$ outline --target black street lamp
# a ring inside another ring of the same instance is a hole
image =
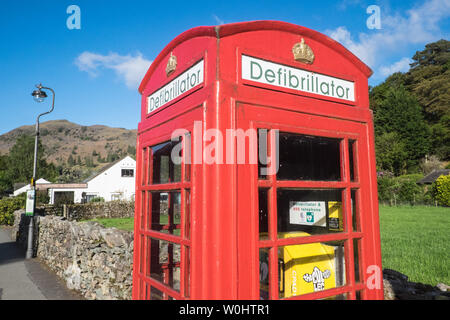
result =
[[[43,102],[47,95],[45,91],[42,91],[42,89],[47,89],[51,91],[53,95],[52,105],[50,110],[46,112],[39,114],[36,121],[35,141],[34,156],[33,176],[31,181],[31,185],[33,193],[33,199],[32,212],[30,218],[28,233],[28,242],[26,254],[26,259],[29,259],[33,257],[33,246],[34,216],[36,205],[36,182],[37,160],[38,147],[39,131],[39,120],[42,115],[48,114],[52,112],[54,108],[55,97],[55,93],[53,89],[47,87],[43,87],[41,83],[40,85],[36,85],[37,90],[35,90],[31,93],[33,97],[36,102]]]

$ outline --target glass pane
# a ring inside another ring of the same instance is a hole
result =
[[[280,288],[279,297],[283,298],[321,291],[346,285],[345,269],[344,241],[335,241],[333,242],[304,244],[279,247],[278,252],[280,267],[279,278],[283,283]]]
[[[151,238],[147,237],[145,237],[146,241],[146,245],[145,249],[146,255],[146,260],[142,262],[144,264],[145,262],[145,276],[149,277],[151,276],[151,272],[150,268],[151,266],[150,264],[152,251],[151,244]]]
[[[180,206],[181,200],[181,193],[178,191],[173,191],[171,192],[152,192],[151,195],[152,206],[151,227],[152,230],[173,234],[179,236],[180,234],[180,220],[181,210]]]
[[[310,180],[337,181],[341,179],[340,170],[340,139],[337,139],[281,132],[279,135],[279,169],[277,175],[277,179],[282,180]]]
[[[278,225],[278,237],[281,238],[319,234],[343,231],[342,196],[342,191],[338,189],[326,190],[300,189],[279,189],[277,193]]]
[[[152,147],[153,171],[153,184],[167,183],[172,182],[179,182],[181,179],[181,165],[174,163],[171,159],[172,150],[177,146],[177,147],[181,153],[181,147],[176,145],[182,142],[176,141],[170,141]],[[178,153],[177,156],[182,157]]]
[[[146,281],[144,284],[145,286],[144,299],[147,300],[150,298],[150,292],[151,288],[149,284]]]
[[[361,249],[361,244],[360,246],[361,240],[359,239],[354,239],[353,241],[354,261],[355,274],[354,275],[355,279],[355,283],[360,282],[360,261],[359,257],[361,257],[360,251]]]
[[[149,257],[145,255],[146,251],[145,243],[145,238],[142,234],[140,237],[140,243],[139,241],[140,246],[139,251],[140,249],[140,260],[141,262],[139,266],[139,271],[141,274],[144,273],[144,263],[148,258]]]
[[[359,207],[359,190],[355,189],[354,189],[352,190],[351,191],[351,199],[352,205],[351,203],[352,213],[352,225],[353,231],[360,231],[360,223],[359,214],[360,216]]]
[[[151,238],[151,256],[150,275],[153,279],[157,280],[178,291],[180,287],[180,245],[162,240]]]
[[[260,240],[267,239],[268,239],[268,190],[266,189],[260,189],[259,192],[259,236]]]
[[[259,255],[260,273],[259,277],[260,279],[260,300],[268,300],[269,298],[269,272],[270,268],[269,257],[269,249],[267,248],[261,248],[259,251]]]
[[[140,226],[139,226],[142,230],[145,229],[146,221],[148,213],[147,203],[146,196],[147,192],[146,191],[142,191],[141,194],[141,204]]]
[[[268,163],[268,130],[266,129],[258,129],[258,175],[259,179],[267,179],[268,175],[267,174],[263,174],[263,168],[267,167]]]
[[[190,190],[186,189],[188,190],[185,190],[185,205],[184,209],[185,219],[185,223],[184,234],[186,239],[189,239],[190,237],[190,211],[191,205]]]
[[[190,295],[190,249],[189,247],[185,247],[185,266],[184,278],[185,284],[184,282],[185,290],[185,297],[189,297]]]
[[[143,148],[142,154],[143,158],[143,162],[142,167],[143,165],[142,178],[142,185],[144,185],[148,184],[148,179],[147,181],[148,175],[149,166],[148,159],[149,161],[148,152],[149,148]]]
[[[151,294],[150,299],[153,300],[163,300],[164,296],[163,292],[162,292],[154,287],[151,287]]]
[[[191,169],[192,158],[191,155],[191,137],[190,133],[189,133],[184,136],[185,141],[184,142],[185,146],[184,153],[185,151],[184,158],[185,168],[184,170],[185,176],[184,178],[186,182],[190,181]]]
[[[354,146],[356,141],[354,140],[349,140],[348,151],[349,149],[349,161],[350,175],[350,179],[351,181],[355,181],[355,164],[354,159],[355,161]]]

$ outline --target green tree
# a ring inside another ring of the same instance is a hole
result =
[[[0,155],[0,199],[4,194],[5,196],[6,192],[12,189],[12,186],[8,178],[7,170],[8,162],[8,157],[4,155]]]
[[[386,133],[390,133],[394,132],[398,134],[399,139],[404,143],[405,150],[407,154],[407,161],[406,168],[411,169],[418,166],[419,160],[427,154],[430,148],[430,133],[429,128],[423,118],[421,108],[416,99],[410,94],[406,90],[403,85],[390,87],[386,92],[385,97],[380,103],[375,111],[374,119],[376,139]]]
[[[11,184],[18,182],[26,182],[30,181],[33,174],[34,156],[34,149],[35,141],[33,136],[22,135],[17,140],[15,144],[11,149],[8,156],[7,165],[7,172],[6,174],[7,178]],[[39,140],[38,144],[37,167],[36,178],[44,178],[51,181],[54,181],[58,175],[58,171],[54,165],[47,163],[44,157],[45,150],[40,140]]]
[[[397,175],[405,173],[407,164],[408,154],[405,149],[405,144],[400,140],[399,135],[395,132],[386,132],[376,137],[375,142],[376,155],[377,169],[379,171],[388,171]]]
[[[88,167],[94,167],[94,165],[93,158],[88,156],[86,156],[85,159],[85,165]]]
[[[440,159],[445,160],[450,160],[450,115],[444,115],[439,121],[439,122],[431,126],[431,148],[433,153],[437,155]]]
[[[384,82],[374,87],[370,87],[369,95],[370,103],[370,107],[375,113],[377,110],[379,105],[386,99],[388,91],[392,87],[398,87],[405,84],[406,75],[400,72],[397,72],[388,77]]]
[[[415,52],[417,53],[412,57],[414,61],[411,65],[411,69],[405,75],[405,87],[415,96],[422,107],[425,118],[430,126],[433,133],[431,137],[431,148],[430,152],[437,155],[443,160],[450,160],[450,127],[449,123],[450,115],[450,109],[449,105],[450,97],[450,41],[446,40],[441,40],[426,45],[424,50]]]
[[[450,41],[446,40],[440,40],[435,42],[427,44],[423,51],[417,51],[413,57],[410,70],[405,73],[398,72],[387,78],[383,83],[371,88],[369,93],[371,109],[376,113],[378,112],[380,107],[388,98],[388,93],[394,88],[404,86],[407,92],[417,100],[419,106],[429,132],[430,131],[428,155],[437,155],[441,160],[450,161],[450,109],[449,105],[450,97]],[[412,159],[413,168],[416,160]],[[410,162],[408,169],[412,168]],[[375,129],[378,131],[377,124]],[[403,139],[404,135],[400,137]]]
[[[75,161],[72,155],[70,154],[67,161],[68,165],[71,166],[75,165]]]
[[[136,155],[136,148],[135,146],[129,145],[127,148],[127,154],[134,156]]]

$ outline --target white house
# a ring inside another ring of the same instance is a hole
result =
[[[39,189],[47,187],[45,186],[50,184],[52,183],[42,178],[41,178],[37,180],[36,181],[36,189]],[[14,191],[13,196],[17,196],[29,190],[31,190],[31,186],[32,185],[28,184]]]
[[[110,164],[105,167],[99,172],[87,179],[82,184],[61,184],[57,185],[53,188],[49,188],[50,204],[54,204],[58,197],[69,197],[74,203],[89,202],[92,198],[101,197],[106,201],[117,200],[133,200],[135,193],[135,183],[136,161],[129,156]]]

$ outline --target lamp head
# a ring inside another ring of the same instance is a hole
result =
[[[39,89],[33,91],[32,94],[33,97],[36,102],[43,102],[47,95],[44,90],[43,92],[41,89],[42,87],[41,83],[40,85],[35,86]]]

